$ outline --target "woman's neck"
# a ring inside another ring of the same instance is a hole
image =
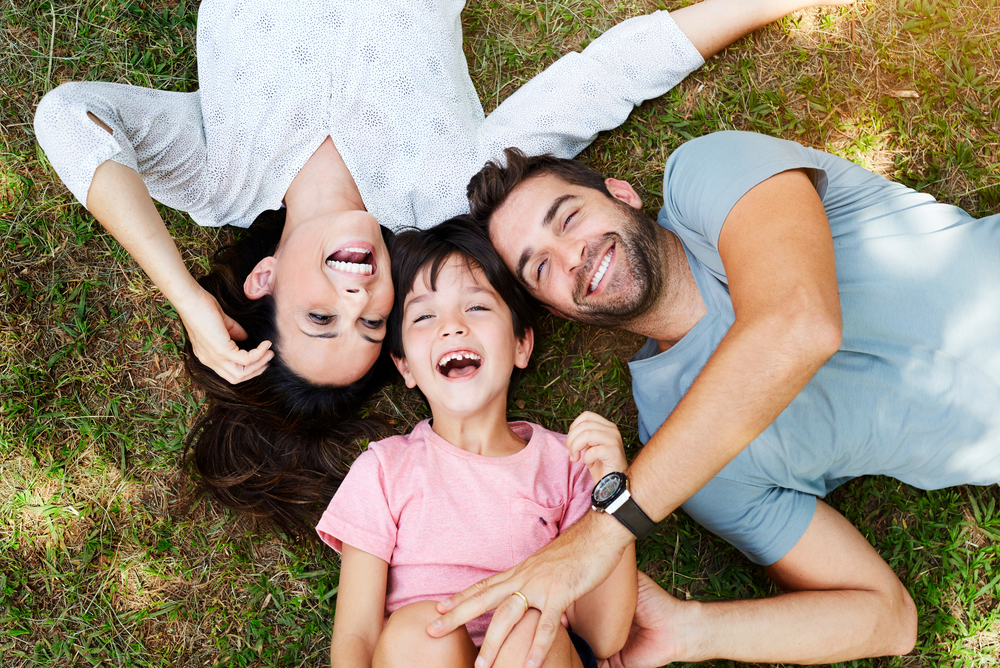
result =
[[[489,457],[503,457],[517,453],[525,447],[526,442],[514,433],[507,422],[506,409],[506,396],[503,401],[472,415],[457,416],[442,410],[433,411],[432,429],[445,440],[456,447],[471,453]]]
[[[331,138],[327,137],[317,149],[294,178],[285,195],[284,202],[286,206],[286,226],[292,226],[316,217],[339,211],[366,211],[359,189]]]

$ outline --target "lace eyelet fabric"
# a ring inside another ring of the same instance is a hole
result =
[[[264,210],[278,208],[293,178],[328,135],[332,138],[357,184],[367,209],[389,229],[425,228],[468,210],[465,192],[470,177],[510,145],[532,154],[550,152],[562,157],[574,157],[603,130],[619,126],[638,103],[665,93],[704,61],[665,11],[630,19],[607,31],[581,52],[564,56],[508,98],[486,117],[469,76],[462,44],[460,15],[465,3],[452,0],[302,0],[292,3],[251,0],[205,0],[199,10],[197,37],[199,90],[188,94],[99,82],[68,82],[47,93],[38,106],[34,125],[38,141],[65,185],[84,206],[95,169],[109,159],[136,170],[157,202],[188,213],[201,226],[247,226]],[[88,118],[88,111],[113,130],[110,134]]]

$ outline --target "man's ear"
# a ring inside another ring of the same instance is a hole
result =
[[[534,341],[534,333],[532,328],[527,328],[524,336],[518,342],[515,352],[514,363],[517,368],[523,369],[527,367],[533,349]]]
[[[272,256],[267,256],[258,263],[247,277],[244,284],[244,292],[246,297],[252,300],[256,300],[268,294],[272,294],[274,279],[274,270],[276,259]]]
[[[633,208],[639,210],[642,208],[642,200],[633,188],[628,182],[611,178],[607,178],[604,183],[612,196],[624,202]]]
[[[416,383],[405,358],[401,358],[391,355],[391,357],[397,369],[403,378],[405,383],[408,388],[412,389],[416,387]]]

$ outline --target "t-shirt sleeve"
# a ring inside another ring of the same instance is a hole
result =
[[[633,108],[644,101],[664,94],[704,62],[698,51],[665,10],[626,20],[602,34],[581,52],[567,54],[521,87],[488,116],[480,132],[480,153],[488,158],[499,158],[506,147],[515,146],[532,155],[550,152],[565,158],[574,157],[595,138],[598,132],[614,128],[624,122]]]
[[[789,552],[804,534],[813,516],[817,501],[815,496],[787,488],[758,486],[727,479],[717,475],[681,506],[693,519],[737,548],[754,563],[765,567],[775,563]]]
[[[317,526],[317,532],[323,541],[338,552],[342,552],[344,543],[380,558],[389,563],[396,543],[397,527],[387,499],[383,470],[375,451],[369,449],[358,457],[325,511]]]
[[[192,203],[202,196],[204,161],[207,153],[198,94],[180,93],[105,82],[68,82],[46,93],[37,107],[34,122],[36,137],[50,163],[69,190],[85,207],[94,174],[99,166],[110,159],[135,171],[141,176],[153,198],[162,201],[163,192],[182,191]],[[88,114],[92,114],[111,129],[111,134],[92,121]]]
[[[678,234],[692,252],[718,279],[727,282],[718,250],[718,241],[724,222],[735,204],[749,191],[772,176],[788,170],[804,168],[808,170],[820,196],[824,195],[827,185],[827,177],[814,152],[796,143],[751,132],[726,131],[711,134],[689,141],[673,152],[666,164],[663,185],[664,205],[659,214],[659,223]]]
[[[563,520],[560,526],[560,531],[563,531],[583,517],[591,507],[591,496],[594,485],[589,472],[582,460],[575,463],[570,463],[569,497],[565,510]]]

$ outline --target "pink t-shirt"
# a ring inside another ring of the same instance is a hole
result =
[[[406,436],[395,436],[373,444],[357,459],[316,527],[321,539],[340,553],[343,542],[383,559],[389,564],[385,616],[408,604],[423,600],[442,600],[482,579],[512,567],[548,543],[588,511],[593,483],[583,462],[570,463],[563,436],[526,422],[510,423],[515,433],[528,442],[522,451],[508,457],[487,457],[469,453],[448,443],[431,429],[429,421],[422,421]],[[476,646],[480,645],[492,614],[488,613],[466,624]]]

